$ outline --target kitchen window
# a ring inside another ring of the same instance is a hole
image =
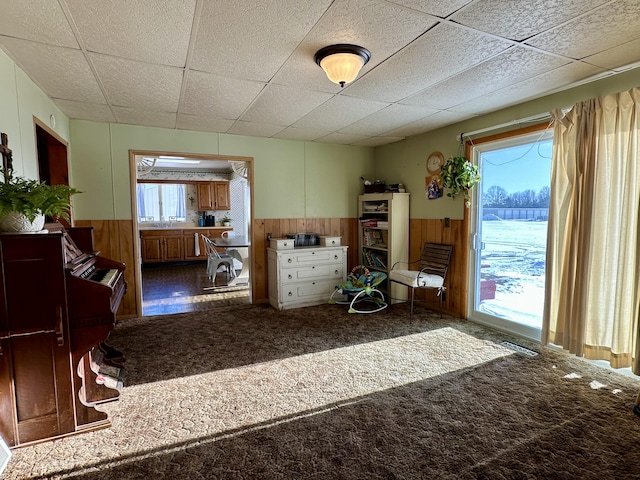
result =
[[[141,183],[137,185],[137,202],[138,218],[139,222],[186,222],[186,185],[182,184],[171,184]]]

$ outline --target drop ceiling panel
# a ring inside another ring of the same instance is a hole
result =
[[[1,41],[9,53],[17,61],[36,83],[48,93],[50,97],[105,104],[106,100],[95,78],[83,53],[79,50],[47,45],[38,44],[34,42],[10,38],[6,38]]]
[[[500,55],[467,71],[424,90],[417,94],[404,100],[404,104],[423,106],[438,109],[447,109],[477,97],[494,91],[504,86],[524,80],[540,72],[548,71],[566,64],[567,60],[518,47],[514,47]],[[496,97],[496,103],[502,100]]]
[[[363,146],[374,147],[387,144],[392,143],[403,140],[405,137],[378,136],[377,136],[374,136],[361,141],[354,142],[353,145]]]
[[[252,102],[264,87],[262,83],[240,80],[236,80],[202,72],[190,71],[186,80],[186,85],[180,108],[180,113],[216,118],[237,119]]]
[[[295,122],[305,115],[331,98],[330,94],[322,92],[317,92],[278,85],[268,85],[261,93],[256,100],[241,118],[242,121],[255,122],[261,122],[278,125],[288,126]]]
[[[435,114],[436,110],[406,105],[394,104],[348,126],[340,130],[340,133],[359,135],[377,136],[389,131],[420,119]]]
[[[391,102],[399,101],[427,87],[454,75],[499,53],[511,46],[509,43],[481,34],[465,31],[455,26],[440,24],[393,57],[367,74],[347,89],[347,94],[358,97]]]
[[[565,0],[559,1],[539,0],[515,1],[493,0],[478,0],[452,16],[453,20],[464,25],[472,27],[481,31],[520,41],[550,29],[570,20],[589,10],[604,4],[609,0]]]
[[[295,140],[312,141],[318,138],[323,137],[331,133],[330,131],[313,128],[307,128],[289,127],[275,134],[274,138],[286,139],[291,140]]]
[[[5,0],[0,3],[0,33],[4,36],[31,40],[52,45],[79,48],[79,44],[76,40],[70,25],[58,1],[54,0]]]
[[[109,123],[115,122],[116,119],[108,105],[102,104],[88,103],[61,99],[54,101],[58,107],[68,116],[73,119],[88,120],[96,122]]]
[[[402,127],[385,132],[385,135],[394,136],[402,136],[406,137],[419,134],[419,133],[462,121],[470,117],[470,115],[446,111],[442,111],[403,126]]]
[[[344,95],[337,95],[332,98],[293,124],[296,127],[311,127],[328,131],[337,130],[347,126],[369,115],[390,105],[389,103],[378,102],[351,97]]]
[[[343,43],[356,44],[368,49],[371,53],[371,60],[363,67],[362,75],[391,56],[418,37],[425,31],[435,25],[437,19],[381,0],[336,0],[326,13],[274,78],[275,83],[287,85],[304,85],[310,89],[334,92],[340,91],[340,87],[330,82],[324,73],[314,61],[314,55],[319,49],[329,45]]]
[[[565,85],[577,82],[581,79],[602,74],[603,70],[584,63],[576,62],[507,86],[488,94],[480,96],[451,108],[452,111],[468,114],[478,114],[487,113],[495,109],[497,104],[508,106],[515,105],[523,100],[532,99],[542,95],[549,94],[559,89]],[[522,97],[525,91],[529,97]]]
[[[527,43],[541,49],[574,58],[579,59],[599,53],[632,40],[640,38],[640,6],[637,0],[620,0],[611,2],[604,7],[596,9],[573,21],[570,28],[563,25],[531,39]],[[616,29],[610,26],[616,24]]]
[[[337,132],[334,132],[330,134],[316,139],[316,141],[323,143],[339,144],[348,145],[357,143],[357,142],[366,140],[371,137],[365,135],[361,135],[349,134]]]
[[[429,131],[465,118],[494,111],[599,78],[640,67],[640,6],[637,0],[429,0],[237,0],[224,2],[209,0],[94,0],[0,0],[0,46],[52,100],[73,118],[156,126],[339,143],[373,145]],[[329,81],[312,59],[318,49],[334,43],[354,43],[370,49],[372,57],[355,81],[343,89]],[[417,107],[409,102],[436,107],[417,113],[400,109]]]
[[[471,2],[473,0],[431,0],[427,2],[423,0],[394,0],[394,3],[405,6],[412,9],[434,15],[443,18],[447,17],[465,5]]]
[[[102,55],[90,54],[90,58],[105,89],[107,95],[113,105],[168,112],[177,112],[183,74],[183,70],[178,68],[151,64]]]
[[[151,0],[136,1],[126,0],[94,1],[78,0],[65,0],[77,28],[87,50],[147,62],[181,67],[185,65],[196,0],[165,0],[160,2]]]
[[[136,125],[143,125],[166,128],[176,128],[176,114],[172,113],[147,110],[136,108],[131,108],[114,106],[113,108],[118,121],[120,123]]]
[[[584,61],[605,69],[624,69],[622,67],[638,62],[638,52],[640,52],[640,39],[636,39],[592,56],[586,57]]]
[[[210,118],[192,115],[178,114],[177,123],[177,129],[200,131],[223,133],[227,132],[229,128],[233,125],[234,120],[215,118]]]
[[[235,78],[263,81],[269,81],[322,15],[332,2],[328,0],[263,0],[259,2],[248,0],[240,0],[232,2],[204,2],[201,20],[198,26],[197,39],[193,54],[192,65],[195,69],[216,73]],[[242,61],[238,61],[238,54],[242,54]]]
[[[236,121],[227,133],[239,135],[266,137],[271,137],[275,135],[283,129],[282,126],[263,123],[256,123],[244,121]]]

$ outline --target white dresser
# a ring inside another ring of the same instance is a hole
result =
[[[272,306],[280,310],[327,303],[336,286],[346,281],[347,272],[347,246],[320,246],[316,247],[303,247],[285,250],[278,250],[268,247],[268,265],[269,299]]]

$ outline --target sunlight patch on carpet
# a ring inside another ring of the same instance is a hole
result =
[[[182,442],[275,421],[284,418],[294,417],[397,387],[483,364],[492,360],[514,354],[512,350],[487,340],[483,340],[450,327],[437,330],[327,350],[224,370],[127,387],[114,407],[113,428],[131,430],[131,442],[139,441],[146,449],[160,447],[164,443]],[[154,415],[158,424],[165,425],[170,435],[164,434],[162,443],[156,438],[141,438],[132,432],[146,431],[145,424],[148,415]],[[148,400],[148,411],[141,411],[136,415],[118,416],[117,410],[128,411],[130,401],[139,410],[141,395]],[[186,416],[200,421],[185,425],[180,422]],[[174,400],[165,403],[160,400],[170,394]]]

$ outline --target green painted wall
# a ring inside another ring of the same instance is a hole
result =
[[[65,141],[69,141],[69,120],[55,105],[24,73],[4,52],[0,49],[0,90],[2,106],[0,110],[0,132],[7,133],[9,140],[9,146],[12,150],[13,156],[13,164],[16,175],[37,179],[38,175],[34,121],[35,117],[48,126],[60,137]],[[55,128],[51,128],[50,119],[52,114],[55,119]]]
[[[91,196],[79,196],[75,203],[75,218],[80,219],[131,219],[131,211],[129,150],[147,150],[168,152],[209,154],[254,157],[254,218],[300,218],[355,217],[357,213],[356,197],[362,190],[360,176],[371,176],[374,169],[374,150],[370,147],[358,147],[221,134],[70,120],[73,185],[85,192],[91,192]]]
[[[547,112],[556,108],[570,107],[579,101],[626,90],[640,85],[640,68],[633,70],[567,90],[490,114],[475,118],[420,135],[411,137],[399,142],[378,147],[375,151],[375,176],[389,183],[403,183],[411,194],[410,213],[411,218],[429,219],[449,217],[453,219],[462,219],[464,214],[464,200],[460,197],[453,199],[445,196],[435,200],[427,200],[425,194],[426,158],[433,151],[441,151],[446,159],[458,152],[460,134],[507,123],[516,120]],[[472,137],[478,138],[499,133],[497,130]],[[511,129],[521,128],[514,125]]]

